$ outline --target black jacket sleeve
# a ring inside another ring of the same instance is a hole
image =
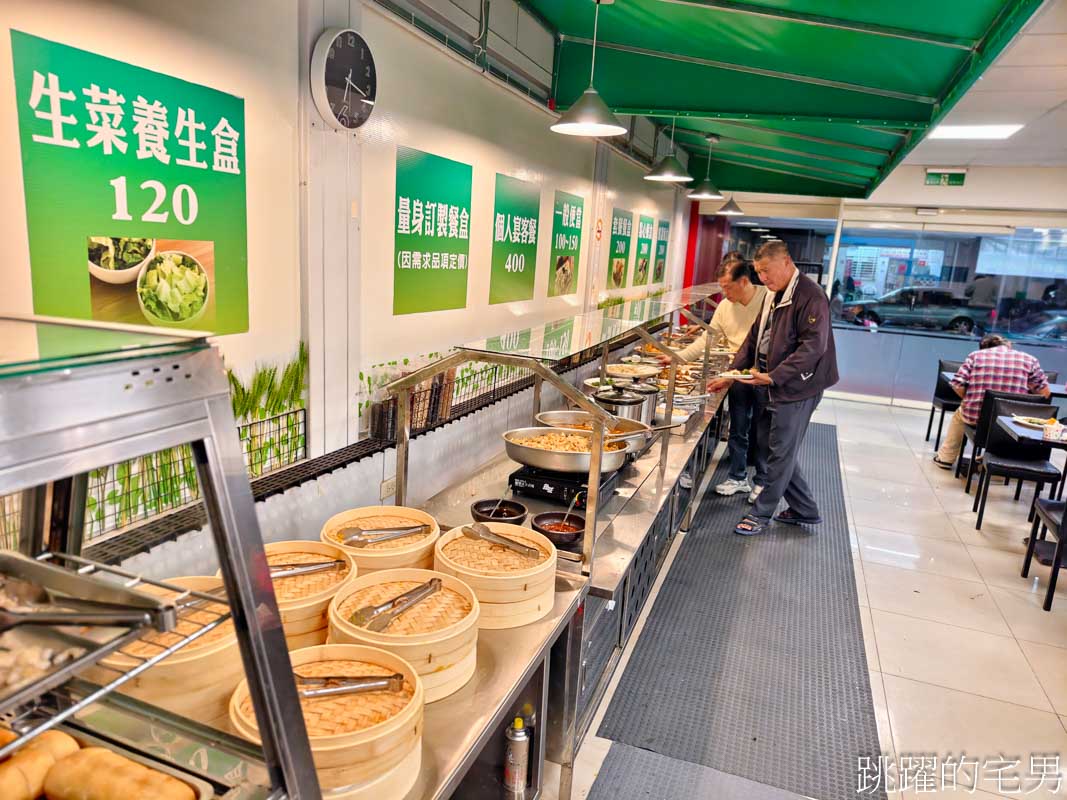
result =
[[[812,294],[797,305],[793,313],[797,346],[794,351],[769,373],[774,384],[781,386],[797,379],[806,380],[803,376],[813,374],[820,359],[827,350],[831,327],[828,302],[824,293],[821,290]]]

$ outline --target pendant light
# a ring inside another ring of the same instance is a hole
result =
[[[690,190],[687,197],[692,200],[721,200],[725,198],[712,183],[710,180],[710,172],[711,150],[713,145],[719,141],[719,137],[714,134],[710,134],[706,137],[708,142],[708,158],[706,166],[706,173],[705,178]]]
[[[715,212],[717,215],[730,216],[743,216],[745,212],[744,212],[731,197],[725,205]]]
[[[589,137],[610,137],[627,133],[627,129],[613,114],[594,88],[593,82],[599,10],[601,0],[594,0],[596,7],[595,13],[590,75],[590,85],[550,129],[554,132],[566,135]]]
[[[657,163],[644,177],[645,180],[661,182],[678,183],[692,182],[693,177],[689,175],[674,154],[674,144],[675,120],[672,120],[671,143],[671,152]]]

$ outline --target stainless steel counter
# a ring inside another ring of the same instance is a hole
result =
[[[476,673],[467,685],[445,699],[426,705],[422,763],[419,779],[407,796],[407,800],[436,800],[450,797],[530,677],[545,661],[552,645],[564,631],[588,591],[588,582],[580,577],[557,575],[555,605],[551,613],[537,622],[513,629],[479,631]]]

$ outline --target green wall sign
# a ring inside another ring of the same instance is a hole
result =
[[[40,314],[132,324],[192,328],[230,334],[248,330],[245,127],[243,98],[14,30],[10,31],[28,233],[34,311]]]
[[[670,225],[668,221],[659,220],[657,229],[655,258],[652,281],[654,283],[660,283],[664,281],[669,237],[669,231]]]
[[[540,193],[540,185],[498,173],[496,178],[489,303],[494,304],[527,300],[533,297],[535,280]]]
[[[625,287],[626,283],[633,223],[633,214],[629,211],[613,208],[612,213],[611,234],[609,242],[608,270],[606,284],[606,289],[616,289]]]
[[[963,186],[965,183],[966,173],[962,172],[927,172],[925,176],[925,185],[958,186]]]
[[[552,297],[576,293],[578,286],[578,272],[583,224],[584,198],[558,190],[555,193],[553,220],[548,296]]]
[[[647,285],[649,277],[652,258],[652,247],[655,234],[655,220],[650,217],[640,216],[638,225],[637,248],[633,284],[634,286]]]
[[[396,164],[393,315],[463,308],[466,304],[472,183],[472,166],[404,146],[398,146]]]

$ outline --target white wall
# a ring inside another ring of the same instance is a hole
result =
[[[0,309],[28,313],[32,311],[28,246],[9,32],[12,28],[237,95],[245,99],[249,302],[250,332],[220,338],[228,364],[240,373],[249,370],[255,362],[286,362],[296,350],[300,335],[297,187],[297,133],[295,117],[297,103],[298,53],[294,35],[297,13],[289,0],[258,0],[253,4],[194,0],[170,3],[147,0],[5,0],[0,5],[0,180],[0,237],[5,243],[5,256],[0,268],[5,291],[0,292]]]
[[[960,187],[938,186],[925,186],[925,166],[902,165],[897,167],[866,201],[846,201],[850,204],[859,203],[930,206],[953,208],[1025,209],[1040,210],[1067,210],[1067,167],[969,167],[964,186]]]

